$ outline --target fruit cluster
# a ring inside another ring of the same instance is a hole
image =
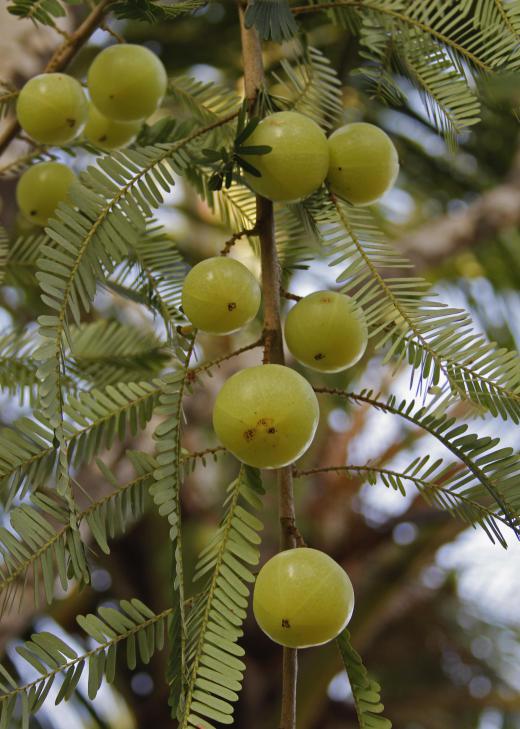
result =
[[[125,146],[134,140],[145,119],[156,110],[166,91],[167,75],[161,61],[147,48],[131,44],[121,44],[104,49],[95,58],[89,69],[87,83],[90,103],[81,85],[75,78],[63,73],[44,73],[29,80],[20,91],[16,109],[18,121],[22,129],[36,142],[52,145],[62,145],[72,142],[82,131],[85,139],[101,150],[112,150]],[[21,176],[16,192],[18,205],[24,215],[39,225],[45,225],[59,203],[67,199],[74,175],[66,165],[55,162],[44,162],[31,167]]]
[[[262,174],[258,178],[247,171],[244,175],[247,184],[257,193],[275,202],[294,202],[306,198],[326,181],[331,191],[354,205],[371,205],[393,186],[399,170],[397,151],[388,135],[376,126],[368,123],[349,123],[338,129],[327,139],[320,127],[311,119],[297,112],[284,111],[272,114],[261,121],[247,140],[247,144],[253,146],[271,146],[271,153],[260,156],[245,156],[246,160]]]

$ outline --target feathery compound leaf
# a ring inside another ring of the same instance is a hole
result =
[[[504,525],[509,526],[507,520],[497,512],[494,503],[481,503],[488,500],[485,492],[480,493],[476,490],[465,491],[451,485],[459,471],[458,464],[447,463],[441,458],[434,460],[427,455],[416,457],[402,472],[369,464],[361,466],[349,464],[342,466],[320,468],[293,472],[296,478],[327,472],[335,473],[363,479],[371,485],[376,485],[379,481],[386,487],[400,493],[404,496],[407,494],[407,485],[412,484],[429,505],[448,512],[452,517],[460,519],[475,528],[479,526],[483,529],[491,541],[507,548],[508,544],[502,532]]]
[[[172,608],[156,614],[139,600],[121,600],[118,610],[111,607],[100,607],[97,615],[90,614],[77,616],[77,622],[86,634],[95,641],[94,647],[80,655],[60,638],[48,632],[34,633],[30,640],[17,647],[17,652],[40,675],[28,684],[18,686],[14,676],[3,667],[0,668],[0,727],[7,727],[15,709],[20,712],[22,726],[29,726],[29,717],[41,707],[58,675],[64,674],[55,704],[70,699],[84,670],[88,665],[88,694],[90,699],[94,700],[104,677],[110,684],[114,679],[117,654],[126,643],[126,663],[130,669],[135,668],[137,657],[145,663],[149,662],[152,655],[163,647],[165,631],[172,614]]]
[[[160,379],[151,382],[123,383],[71,397],[63,408],[67,418],[64,424],[65,436],[72,464],[77,467],[82,463],[90,461],[101,449],[111,447],[117,437],[123,439],[128,430],[133,434],[144,427],[151,417],[155,406],[165,385]],[[58,456],[51,426],[49,422],[41,412],[36,412],[32,418],[21,418],[11,427],[0,430],[0,487],[3,499],[9,503],[17,494],[35,490],[54,477]]]
[[[414,400],[399,402],[393,394],[385,401],[380,399],[369,390],[364,390],[359,393],[347,392],[337,389],[315,388],[316,392],[329,393],[356,403],[365,403],[381,411],[398,416],[431,434],[463,464],[464,468],[445,480],[443,484],[471,501],[482,503],[484,507],[492,508],[496,518],[503,521],[512,529],[516,536],[520,539],[520,456],[508,447],[500,447],[500,439],[468,432],[468,424],[458,424],[457,420],[439,409],[434,400],[430,406],[417,406]],[[493,527],[493,521],[476,519],[484,528],[489,527],[499,541],[503,542]],[[470,511],[466,511],[468,518],[474,523]]]
[[[289,39],[298,32],[298,26],[290,9],[288,0],[249,0],[245,15],[245,26],[248,28],[255,27],[258,33],[263,40],[271,40],[277,42],[281,42]]]
[[[369,676],[360,656],[351,645],[349,632],[346,628],[337,639],[337,644],[347,673],[358,718],[360,729],[391,729],[392,723],[380,714],[385,710],[381,701],[379,684]]]
[[[174,4],[169,0],[165,2],[161,2],[161,0],[125,0],[122,2],[115,2],[110,9],[118,18],[156,23],[166,20],[172,20],[184,14],[192,13],[198,9],[207,5],[209,0],[178,0]]]
[[[278,106],[283,109],[293,109],[306,115],[313,119],[327,130],[335,126],[343,111],[343,104],[340,81],[335,70],[326,56],[317,49],[312,47],[298,50],[299,52],[291,62],[286,59],[281,60],[280,71],[275,71],[271,74],[277,81],[287,87],[289,99],[274,97]]]
[[[206,124],[216,120],[220,117],[229,115],[238,111],[241,104],[241,100],[235,91],[229,89],[222,84],[210,83],[204,83],[196,79],[185,76],[171,78],[169,85],[168,94],[169,98],[181,106],[189,115],[190,119],[194,119],[201,123]]]
[[[173,713],[177,712],[182,697],[182,684],[186,663],[186,624],[180,500],[180,490],[182,481],[181,468],[181,432],[182,400],[188,384],[189,365],[195,342],[194,338],[184,343],[185,349],[178,352],[181,369],[164,377],[165,385],[157,412],[166,417],[156,429],[154,435],[157,445],[157,461],[158,467],[154,472],[155,483],[149,490],[161,515],[166,517],[170,525],[170,539],[172,543],[172,598],[176,613],[170,627],[170,656],[168,674],[168,679],[170,686],[170,703]]]
[[[387,347],[385,361],[396,360],[398,364],[406,361],[429,383],[437,385],[442,374],[447,378],[454,397],[462,397],[484,408],[494,415],[520,422],[520,363],[516,354],[499,348],[475,334],[469,315],[462,310],[452,308],[432,299],[423,298],[432,290],[430,284],[418,277],[402,277],[402,270],[412,264],[387,242],[368,209],[352,207],[329,194],[316,193],[302,208],[332,259],[331,265],[342,264],[346,266],[337,279],[343,284],[342,290],[355,298],[366,314],[370,337],[374,338],[377,348]],[[399,271],[399,276],[392,276],[392,269]]]
[[[166,348],[152,332],[143,331],[135,326],[114,321],[101,320],[71,328],[71,353],[72,361],[67,363],[70,371],[80,379],[93,382],[98,386],[139,380],[157,375],[170,358]]]
[[[251,512],[261,509],[263,492],[258,470],[242,466],[239,476],[228,488],[228,494],[225,501],[226,511],[218,531],[200,555],[194,579],[207,578],[206,586],[190,610],[188,621],[188,662],[185,691],[179,717],[179,729],[185,729],[189,726],[203,726],[207,729],[213,729],[213,722],[232,724],[233,703],[237,701],[245,665],[241,659],[245,651],[236,643],[243,633],[241,626],[245,620],[250,586],[255,579],[250,567],[258,564],[261,523]]]
[[[55,26],[55,19],[66,16],[66,11],[60,0],[13,0],[12,4],[6,8],[11,14],[38,22],[44,25]],[[73,4],[75,0],[66,0],[69,4]]]
[[[7,82],[0,81],[0,119],[7,115],[12,109],[15,101],[18,95],[17,89]]]

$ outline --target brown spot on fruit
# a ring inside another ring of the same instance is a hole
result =
[[[231,302],[227,304],[227,308],[230,312],[236,309],[237,304],[235,302]]]
[[[244,439],[245,437],[246,441],[251,442],[253,439],[255,435],[255,430],[253,429],[249,429],[244,432]]]
[[[74,127],[76,124],[76,120],[73,118],[67,118],[66,121],[67,125],[71,128],[75,128]]]
[[[271,427],[267,429],[267,431],[269,434],[273,434],[276,433],[276,429],[275,427]]]
[[[106,134],[102,134],[98,139],[99,142],[103,142],[107,140],[107,136]]]
[[[326,355],[320,352],[314,355],[314,360],[318,361],[324,359]]]
[[[283,628],[290,629],[290,623],[288,619],[284,618],[283,618],[281,622],[282,629]]]
[[[37,210],[31,210],[29,214],[31,216],[36,216],[37,214]]]

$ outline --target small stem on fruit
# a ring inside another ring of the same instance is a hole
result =
[[[223,248],[220,253],[221,256],[227,256],[232,248],[239,239],[246,236],[252,236],[257,234],[256,227],[251,229],[245,229],[233,234],[226,242]]]
[[[106,12],[108,7],[114,0],[101,0],[92,11],[78,27],[56,50],[44,69],[43,73],[55,72],[64,69],[74,56],[79,48],[81,48],[99,26]],[[6,124],[0,138],[0,154],[3,152],[18,133],[20,128],[15,116],[10,122]]]
[[[105,23],[103,22],[99,24],[100,29],[101,29],[113,37],[118,43],[122,44],[126,43],[125,38]]]
[[[287,291],[282,287],[281,286],[280,292],[281,296],[286,299],[296,301],[296,302],[301,301],[302,297]]]
[[[283,339],[280,315],[280,269],[276,251],[273,206],[271,201],[257,195],[256,200],[256,222],[255,226],[260,242],[264,315],[264,364],[277,364],[284,365]],[[248,29],[244,23],[245,3],[238,0],[244,70],[244,85],[250,111],[254,108],[258,92],[264,83],[262,52],[259,36],[254,28]],[[279,490],[280,543],[282,550],[299,546],[299,533],[296,527],[292,473],[291,465],[277,471]],[[279,729],[296,729],[297,653],[295,649],[283,648],[281,715]]]

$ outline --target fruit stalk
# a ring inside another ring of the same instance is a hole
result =
[[[273,208],[272,202],[258,195],[256,201],[256,229],[260,242],[263,302],[264,310],[264,363],[284,365],[283,340],[280,313],[280,274],[275,242],[275,232]],[[244,26],[244,5],[239,1],[239,7],[244,74],[245,94],[251,110],[254,105],[258,91],[264,80],[262,53],[259,37],[254,28],[249,29]],[[298,532],[296,528],[292,472],[292,467],[288,466],[277,471],[279,495],[280,541],[281,549],[295,548],[298,544]],[[283,654],[282,681],[282,701],[280,721],[280,729],[296,729],[297,650],[284,647]]]
[[[101,24],[109,6],[114,0],[101,0],[93,9],[91,12],[72,34],[67,38],[63,44],[58,47],[50,59],[43,71],[45,73],[60,71],[65,68],[75,55],[77,51],[81,48],[99,26]],[[10,122],[6,124],[3,132],[0,136],[0,153],[1,155],[20,130],[21,129],[15,116]]]

